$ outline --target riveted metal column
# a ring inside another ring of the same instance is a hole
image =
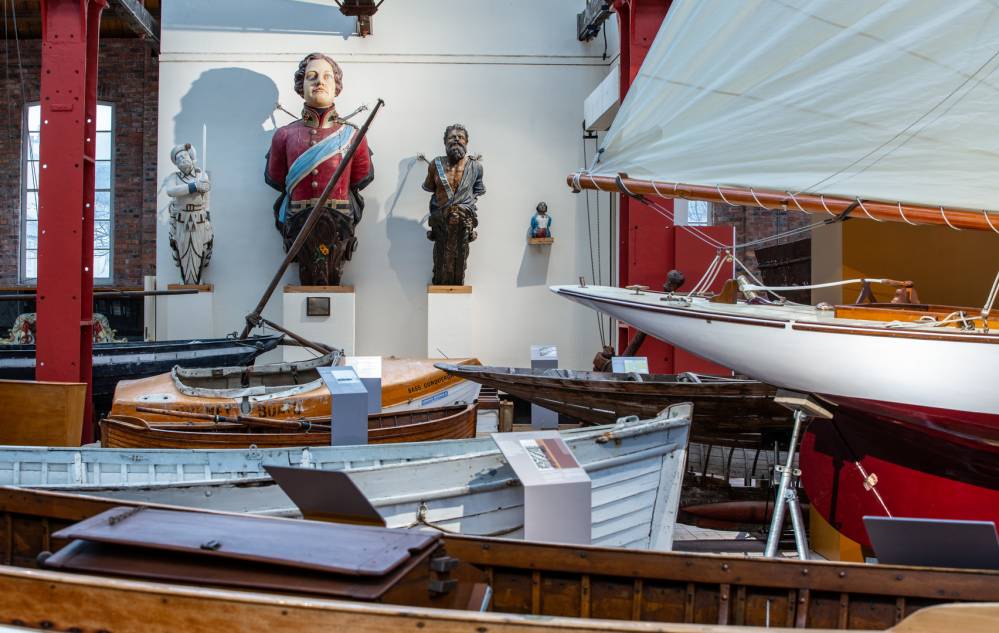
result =
[[[40,104],[39,234],[36,365],[36,379],[51,381],[88,383],[87,411],[84,423],[84,442],[92,438],[90,397],[92,386],[92,329],[94,157],[99,19],[107,0],[42,0],[43,35]]]

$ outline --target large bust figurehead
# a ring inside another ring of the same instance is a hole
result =
[[[354,140],[357,127],[339,118],[334,103],[343,88],[343,71],[331,57],[316,51],[300,61],[294,73],[294,90],[304,101],[301,119],[275,130],[267,158],[265,181],[282,194],[274,204],[275,221],[286,251],[293,245],[312,210],[318,203]],[[366,138],[361,138],[339,181],[333,184],[330,194],[317,211],[319,218],[308,234],[297,256],[301,285],[339,285],[345,262],[350,260],[357,245],[354,229],[362,217],[363,201],[360,192],[374,177]]]

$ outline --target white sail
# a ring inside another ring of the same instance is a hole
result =
[[[999,209],[999,20],[999,5],[981,0],[674,0],[656,39],[607,136],[592,174],[686,183],[776,190],[972,209]]]

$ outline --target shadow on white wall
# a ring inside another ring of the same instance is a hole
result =
[[[190,7],[179,7],[171,15],[170,27],[177,30],[302,34],[322,34],[337,35],[346,39],[356,33],[356,18],[344,16],[332,2],[321,4],[296,0],[241,0],[239,4],[239,14],[234,16],[232,3],[197,0],[182,0],[181,4]]]

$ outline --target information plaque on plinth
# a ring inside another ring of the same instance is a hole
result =
[[[590,479],[557,431],[534,431],[523,433],[498,433],[491,436],[524,487],[524,540],[580,544],[590,544],[592,527],[592,487]]]
[[[155,297],[156,311],[156,340],[168,340],[213,338],[214,306],[213,284],[168,284],[167,290],[176,291],[184,291],[190,294],[163,295]]]
[[[281,325],[308,340],[318,342],[344,351],[347,356],[353,354],[355,347],[355,295],[353,286],[308,286],[288,285],[283,288],[283,317]],[[316,356],[315,350],[285,344],[283,348],[283,361],[288,362],[312,359]]]
[[[334,367],[319,367],[317,371],[331,393],[331,446],[368,444],[368,395],[366,389],[354,370],[350,367],[336,366]]]
[[[457,358],[474,356],[474,323],[472,286],[444,286],[430,285],[427,290],[428,302],[427,320],[428,324],[427,339],[427,357],[432,358]]]
[[[645,374],[649,373],[648,361],[647,357],[636,357],[616,356],[611,359],[613,373],[634,373]]]
[[[371,415],[380,413],[382,404],[382,356],[349,356],[344,359],[343,365],[354,369],[368,393],[368,414]]]
[[[535,370],[556,369],[558,365],[558,358],[557,347],[553,345],[532,345],[531,350],[531,368]],[[559,421],[557,413],[532,403],[531,408],[531,425],[534,430],[557,429]]]

